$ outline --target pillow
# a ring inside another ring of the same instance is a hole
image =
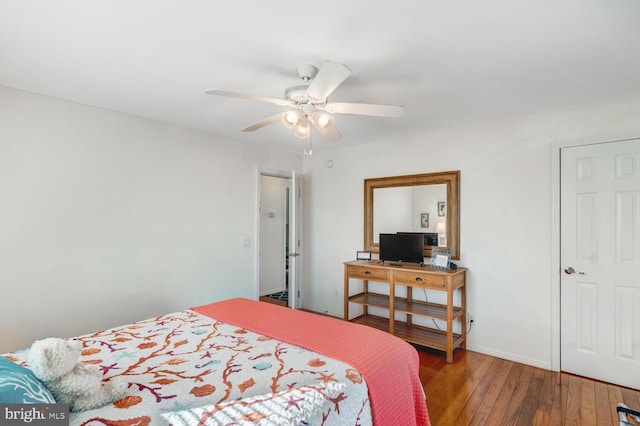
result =
[[[32,371],[18,364],[3,356],[0,356],[0,403],[50,403],[52,404],[56,402],[49,390],[37,378]]]

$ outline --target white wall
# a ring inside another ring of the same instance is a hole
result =
[[[256,178],[259,167],[283,170],[301,169],[302,161],[299,157],[117,113],[0,87],[0,353],[28,346],[35,339],[50,336],[71,336],[234,296],[257,297],[255,247],[242,248],[242,237],[256,238]]]
[[[640,136],[640,95],[633,97],[586,105],[570,110],[550,112],[490,122],[480,125],[403,136],[397,140],[381,141],[350,148],[345,148],[318,152],[303,162],[306,181],[306,211],[312,212],[305,222],[306,243],[305,286],[305,307],[342,317],[343,289],[343,261],[354,259],[355,252],[363,247],[363,182],[365,178],[454,170],[461,170],[461,265],[468,267],[468,308],[476,319],[467,343],[469,349],[546,368],[551,367],[552,314],[551,293],[559,290],[551,285],[551,156],[552,144],[564,141],[596,142]],[[323,167],[330,158],[334,168]]]
[[[375,191],[373,210],[381,214],[376,214],[373,221],[373,242],[379,242],[379,234],[384,233],[395,233],[399,231],[404,231],[411,230],[412,222],[412,192],[410,187],[403,187],[399,188],[377,188]]]

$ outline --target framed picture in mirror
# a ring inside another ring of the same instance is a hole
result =
[[[429,226],[429,214],[427,213],[421,213],[421,227],[424,228],[428,228]]]

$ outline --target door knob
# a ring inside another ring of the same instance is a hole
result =
[[[569,275],[576,273],[580,275],[584,275],[585,273],[580,271],[576,271],[573,267],[569,266],[570,267],[565,268],[564,272]]]

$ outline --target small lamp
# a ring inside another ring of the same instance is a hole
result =
[[[446,235],[441,236],[441,234],[445,234],[446,232],[446,225],[444,221],[438,223],[435,230],[438,235],[438,239],[439,243],[437,243],[441,246],[445,246],[446,244]]]

